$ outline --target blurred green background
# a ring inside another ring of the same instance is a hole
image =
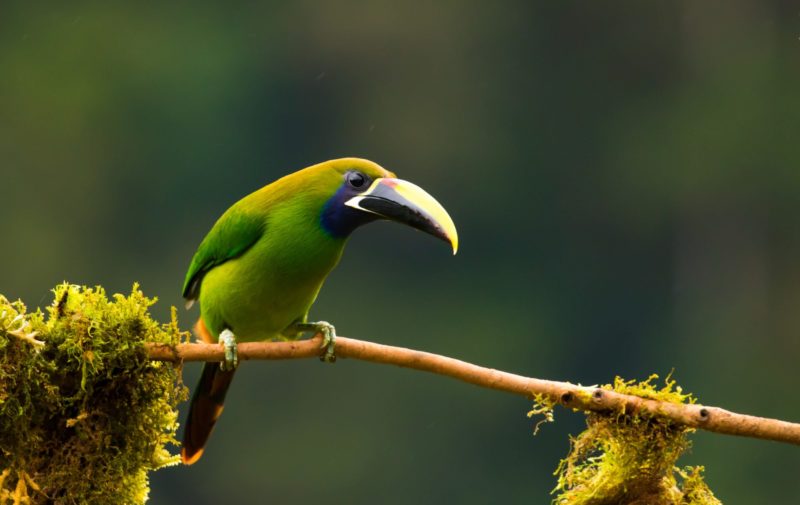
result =
[[[50,288],[64,280],[126,293],[135,280],[160,301],[153,311],[162,320],[179,299],[183,276],[196,246],[221,212],[240,197],[290,171],[340,155],[367,157],[428,189],[449,209],[461,232],[461,251],[454,259],[442,243],[394,224],[374,224],[354,235],[341,265],[329,279],[310,316],[333,321],[343,335],[424,349],[523,374],[590,384],[675,370],[676,379],[705,403],[751,413],[799,421],[800,216],[800,48],[797,6],[788,1],[655,2],[307,1],[287,2],[3,3],[0,12],[0,179],[3,187],[0,292],[36,307],[51,303]],[[173,467],[153,474],[153,504],[205,503],[547,503],[556,465],[583,424],[583,416],[558,409],[555,421],[533,438],[527,400],[421,373],[343,360],[331,367],[311,360],[291,363],[244,363],[232,389],[225,411],[203,460],[193,467]],[[797,447],[699,432],[685,464],[705,464],[709,485],[725,503],[797,503],[800,499]],[[201,367],[187,364],[185,382],[193,388]],[[180,311],[182,325],[188,329],[198,313]]]

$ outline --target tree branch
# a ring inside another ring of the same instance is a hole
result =
[[[633,396],[595,387],[580,386],[569,383],[531,378],[483,367],[441,355],[342,337],[336,338],[336,355],[340,358],[349,358],[410,368],[447,376],[483,387],[510,392],[528,397],[540,395],[566,407],[586,411],[623,411],[629,414],[643,413],[670,420],[681,425],[724,434],[771,440],[800,445],[800,424],[730,412],[721,408],[692,404],[678,404]],[[312,339],[287,342],[247,342],[238,344],[239,360],[277,360],[319,357],[321,336]],[[162,361],[223,361],[224,355],[222,345],[196,343],[173,346],[149,343],[147,347],[150,359]]]

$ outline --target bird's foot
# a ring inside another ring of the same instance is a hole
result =
[[[317,329],[323,336],[323,341],[320,347],[325,349],[325,353],[321,356],[321,360],[325,362],[332,363],[336,361],[335,349],[336,333],[335,327],[331,324],[325,321],[315,322]]]
[[[318,321],[320,322],[300,323],[296,325],[297,329],[301,332],[311,332],[311,331],[322,334],[323,340],[320,348],[325,349],[324,353],[320,356],[321,361],[332,363],[336,361],[335,349],[336,331],[333,325],[325,321]]]
[[[238,350],[236,338],[232,331],[228,329],[224,329],[219,336],[219,341],[224,347],[225,357],[224,361],[220,362],[220,369],[223,371],[231,371],[236,369],[238,365]]]
[[[13,325],[16,323],[20,323],[19,329],[11,330],[6,330],[7,334],[12,335],[32,345],[37,351],[46,344],[43,342],[34,338],[39,334],[35,331],[27,332],[30,327],[30,322],[26,320],[22,314],[20,314],[13,318],[9,326]]]

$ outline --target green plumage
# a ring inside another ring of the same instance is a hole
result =
[[[341,159],[313,166],[287,176],[245,197],[224,213],[200,245],[193,259],[184,283],[184,296],[189,300],[200,300],[201,318],[214,337],[228,327],[241,342],[295,336],[284,332],[294,323],[304,321],[326,277],[339,261],[347,239],[332,236],[321,225],[321,212],[328,201],[342,185],[343,175],[347,170],[357,169],[373,178],[388,177],[394,175],[371,162],[358,159]]]
[[[204,276],[211,269],[227,261],[238,257],[250,248],[255,242],[261,238],[265,230],[265,221],[257,216],[239,209],[234,205],[219,221],[200,245],[193,259],[186,276],[183,288],[183,297],[189,301],[189,305],[199,297],[200,286]]]

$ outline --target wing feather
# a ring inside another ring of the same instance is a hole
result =
[[[230,209],[220,218],[201,243],[193,258],[186,275],[182,293],[188,309],[199,296],[201,286],[204,275],[213,268],[243,254],[262,237],[265,231],[264,219],[251,215],[234,206]]]

